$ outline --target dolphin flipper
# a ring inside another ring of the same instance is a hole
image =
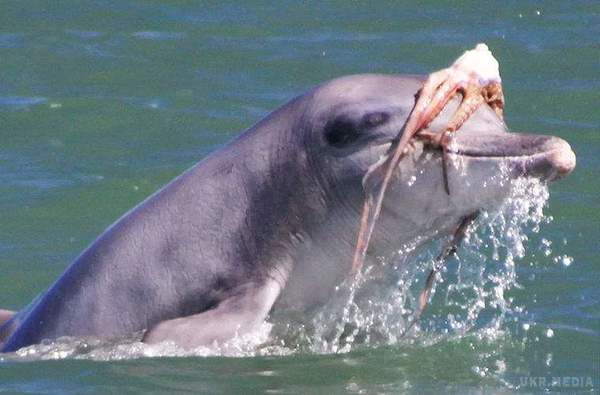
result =
[[[146,332],[142,341],[148,343],[157,343],[165,341],[171,341],[186,349],[191,349],[201,346],[211,345],[215,342],[223,342],[243,334],[251,332],[259,327],[267,316],[273,304],[277,298],[282,288],[280,284],[273,279],[269,279],[260,284],[249,283],[237,288],[230,296],[222,301],[214,308],[198,314],[174,319],[161,322]]]

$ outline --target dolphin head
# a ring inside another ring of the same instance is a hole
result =
[[[455,133],[444,155],[441,149],[415,137],[398,167],[383,202],[381,216],[374,235],[373,243],[386,239],[393,243],[403,242],[436,229],[452,229],[462,217],[483,209],[493,209],[501,205],[510,192],[511,181],[523,175],[552,181],[571,172],[575,165],[575,156],[568,143],[557,137],[539,135],[510,133],[503,121],[485,104]],[[336,79],[319,87],[310,93],[309,108],[311,131],[307,149],[312,162],[331,169],[321,181],[335,196],[350,200],[344,203],[359,212],[364,198],[364,175],[389,152],[392,142],[399,137],[415,102],[415,96],[424,81],[423,77],[384,75],[357,75]],[[460,98],[454,98],[430,126],[428,131],[441,133],[460,102]],[[444,188],[443,165],[445,167],[449,193]]]

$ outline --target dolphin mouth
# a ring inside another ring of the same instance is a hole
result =
[[[495,160],[507,162],[516,176],[532,176],[551,181],[561,178],[572,172],[576,164],[576,156],[568,143],[563,139],[552,136],[511,133],[471,135],[462,135],[458,132],[448,147],[447,153],[482,160]]]

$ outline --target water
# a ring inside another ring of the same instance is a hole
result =
[[[576,171],[568,178],[550,186],[549,201],[544,186],[530,186],[505,208],[504,214],[490,213],[469,238],[458,259],[448,263],[420,325],[404,337],[397,336],[410,314],[436,247],[423,253],[397,281],[402,290],[372,295],[376,305],[363,306],[364,298],[350,299],[345,290],[313,317],[303,317],[306,326],[279,324],[272,328],[271,340],[256,347],[264,333],[218,350],[185,353],[171,345],[145,346],[132,339],[116,344],[67,340],[34,348],[0,360],[0,391],[41,393],[202,391],[207,392],[496,392],[556,390],[598,391],[600,363],[600,307],[598,243],[600,182],[594,169],[599,168],[600,8],[595,2],[508,2],[490,7],[472,1],[449,5],[430,2],[414,5],[331,2],[326,4],[260,3],[198,5],[194,2],[112,1],[89,2],[1,2],[0,14],[0,307],[19,309],[50,284],[95,236],[133,205],[272,110],[309,87],[338,75],[366,72],[427,73],[448,64],[477,42],[486,41],[500,62],[507,104],[506,117],[512,130],[554,134],[570,141],[579,159]]]

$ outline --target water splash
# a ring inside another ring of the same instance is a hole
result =
[[[141,335],[116,342],[64,338],[28,347],[0,358],[26,360],[76,358],[107,360],[170,356],[228,356],[287,355],[297,353],[345,353],[365,347],[386,346],[428,347],[443,341],[462,340],[473,337],[479,342],[493,342],[506,337],[506,323],[524,313],[524,307],[516,305],[511,297],[507,296],[508,290],[519,287],[514,264],[525,255],[529,232],[538,232],[542,224],[552,219],[542,213],[549,196],[546,185],[536,179],[523,178],[512,182],[512,191],[501,208],[494,212],[483,212],[477,221],[475,230],[467,235],[457,257],[449,262],[441,272],[432,293],[430,306],[418,324],[405,334],[407,327],[417,310],[419,293],[423,287],[427,273],[441,247],[436,245],[412,258],[407,258],[417,245],[406,245],[401,248],[397,258],[388,262],[383,260],[366,269],[364,274],[355,284],[339,286],[330,302],[308,315],[276,317],[253,333],[235,338],[225,343],[186,351],[171,343],[149,345],[140,342]],[[477,375],[501,375],[504,362],[496,351],[479,355],[481,362],[475,365]]]
[[[523,313],[524,307],[515,305],[506,292],[518,286],[515,262],[524,257],[529,233],[538,232],[541,224],[552,220],[542,213],[549,196],[547,186],[537,179],[522,178],[513,182],[510,196],[498,211],[482,213],[475,231],[467,235],[458,257],[444,268],[433,293],[431,305],[419,324],[406,335],[405,331],[418,308],[417,298],[440,247],[434,246],[408,262],[379,262],[388,268],[384,272],[376,270],[367,271],[360,282],[350,287],[340,287],[330,302],[324,306],[306,323],[306,317],[300,322],[291,321],[276,335],[290,350],[317,353],[343,353],[365,346],[418,344],[427,346],[443,340],[473,335],[480,340],[492,340],[505,336],[505,322]]]

